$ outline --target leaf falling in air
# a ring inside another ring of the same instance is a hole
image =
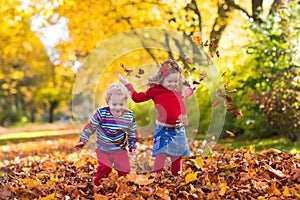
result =
[[[223,72],[221,76],[222,78],[227,72],[227,70]]]
[[[144,70],[140,68],[138,71],[138,73],[139,75],[144,74]]]
[[[203,46],[208,46],[208,40],[206,40]]]
[[[199,31],[195,31],[191,34],[193,35],[191,36],[193,41],[198,45],[202,45],[203,41],[202,40],[202,33]]]
[[[204,80],[204,79],[207,75],[207,73],[205,72],[201,72],[199,80],[200,81]]]
[[[240,108],[238,108],[238,111],[236,113],[237,119],[240,119],[244,117],[244,116]]]
[[[122,62],[121,64],[120,62],[120,66],[123,68],[124,72],[128,75],[126,76],[130,76],[132,74],[133,70],[127,69]]]
[[[188,64],[193,64],[193,62],[191,58],[187,56],[185,56],[185,62]]]
[[[233,90],[229,90],[228,93],[236,93],[237,91],[237,89],[231,89]]]
[[[212,107],[216,107],[217,106],[221,103],[223,102],[219,99],[217,99],[212,105]]]
[[[194,82],[191,84],[195,85],[193,84],[199,85],[201,83],[197,81],[193,81]]]
[[[230,137],[234,137],[236,135],[234,133],[228,130],[226,130],[226,132]]]

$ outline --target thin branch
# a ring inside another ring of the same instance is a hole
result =
[[[252,18],[252,16],[244,9],[235,3],[234,0],[225,0],[225,1],[228,5],[229,6],[233,8],[241,11],[250,18]]]

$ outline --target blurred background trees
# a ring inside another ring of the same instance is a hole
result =
[[[2,19],[0,29],[1,33],[0,76],[0,125],[10,125],[19,122],[47,121],[52,122],[64,116],[71,116],[71,109],[72,87],[76,74],[92,51],[104,41],[119,33],[135,28],[148,27],[158,27],[178,31],[190,37],[194,31],[201,31],[204,40],[212,41],[219,46],[220,58],[213,56],[213,60],[220,73],[227,72],[224,77],[224,84],[230,79],[229,87],[239,89],[234,96],[234,103],[244,112],[244,119],[236,120],[234,115],[227,113],[224,130],[230,130],[239,135],[250,137],[268,137],[276,135],[285,136],[292,140],[296,140],[299,132],[299,103],[300,99],[299,90],[299,14],[299,0],[254,0],[250,1],[214,0],[165,1],[161,0],[145,1],[112,0],[104,1],[93,0],[81,1],[77,0],[19,1],[4,0],[1,5],[1,15]],[[199,133],[205,134],[209,124],[211,108],[210,95],[203,83],[196,94],[201,112],[201,117],[199,123]],[[161,52],[147,50],[148,55],[137,55],[125,56],[113,63],[115,69],[119,62],[125,63],[128,67],[141,65],[145,62],[161,62]],[[101,81],[100,93],[105,90],[107,84],[116,79],[118,71],[112,69],[105,71],[106,76],[111,78]],[[208,49],[207,54],[215,55],[215,49]],[[62,27],[62,33],[52,27]],[[46,42],[53,39],[57,39],[50,45]],[[143,113],[138,113],[138,118],[142,119]],[[169,54],[176,59],[183,59]]]

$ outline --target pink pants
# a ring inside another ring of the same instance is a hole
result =
[[[121,150],[114,152],[105,152],[97,148],[96,150],[98,162],[98,166],[96,174],[94,181],[96,185],[99,184],[99,180],[104,177],[107,177],[109,173],[110,173],[112,169],[112,164],[114,169],[118,172],[119,176],[127,175],[130,171],[130,164],[128,154],[129,153],[125,150]]]
[[[154,162],[153,172],[161,173],[163,169],[164,165],[166,159],[168,155],[163,153],[161,154],[156,155]],[[177,176],[179,171],[183,170],[182,169],[182,161],[181,157],[175,156],[170,156],[172,164],[171,165],[171,172],[173,176]]]

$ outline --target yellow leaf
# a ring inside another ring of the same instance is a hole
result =
[[[165,189],[165,190],[161,188],[158,188],[156,192],[155,191],[155,195],[157,195],[157,196],[162,198],[166,200],[171,200],[171,198],[170,198],[168,190]]]
[[[196,167],[199,169],[199,168],[202,169],[204,164],[204,160],[200,157],[195,158],[197,159],[193,159],[193,163],[194,162]]]
[[[111,173],[115,174],[119,174],[118,173],[113,167]]]
[[[211,182],[209,180],[208,182],[207,180],[206,185],[208,188],[209,189],[212,191],[214,190],[214,188]]]
[[[269,192],[272,194],[274,194],[278,196],[281,195],[281,192],[277,189],[276,184],[275,182],[272,182],[270,187]]]
[[[285,186],[283,191],[283,195],[286,196],[290,196],[290,194],[289,190],[287,186]]]
[[[260,196],[256,199],[260,200],[264,200],[267,199],[263,196]]]
[[[227,187],[227,183],[225,182],[221,183],[219,183],[218,186],[220,190],[219,189],[219,193],[221,196],[225,195]]]
[[[51,193],[53,194],[48,195],[45,197],[41,197],[37,200],[51,200],[55,199],[55,193]]]
[[[196,180],[198,180],[197,175],[194,173],[190,173],[186,175],[185,180],[186,183],[192,182]]]

